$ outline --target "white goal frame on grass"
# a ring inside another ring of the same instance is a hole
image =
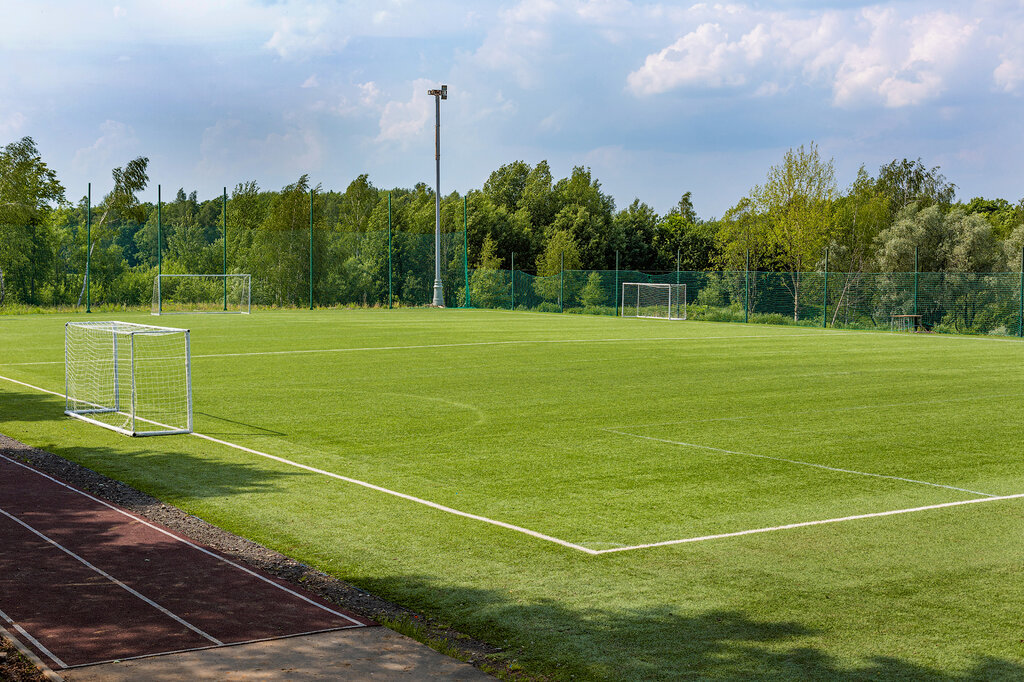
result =
[[[160,274],[155,277],[151,310],[151,314],[158,315],[196,313],[251,314],[251,278],[249,274],[231,273],[233,274]],[[174,293],[167,293],[178,286],[192,289],[184,301],[174,301]],[[165,311],[165,301],[169,297],[177,308]],[[210,309],[221,305],[223,309]],[[194,300],[205,296],[206,300]]]
[[[625,282],[622,286],[621,317],[651,318],[675,320],[687,320],[686,284]]]
[[[65,324],[65,414],[72,417],[130,436],[148,436],[192,433],[193,428],[189,330],[114,321],[72,321]]]

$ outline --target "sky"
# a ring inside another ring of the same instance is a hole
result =
[[[315,186],[342,191],[360,173],[382,188],[434,183],[434,99],[426,91],[447,83],[450,99],[441,103],[441,193],[481,188],[491,172],[509,161],[548,162],[556,178],[569,175],[575,165],[588,167],[621,209],[637,198],[664,214],[689,190],[702,218],[720,216],[762,180],[788,149],[815,142],[825,158],[833,158],[840,189],[850,185],[862,163],[872,175],[893,159],[920,158],[958,186],[958,199],[1003,197],[1015,203],[1024,196],[1024,0],[786,1],[703,3],[627,0],[386,0],[334,2],[275,0],[69,2],[0,0],[0,145],[30,135],[75,201],[91,182],[95,202],[112,187],[111,170],[140,155],[150,158],[148,200],[155,200],[158,182],[166,199],[180,187],[209,199],[245,180],[276,190],[307,172]]]

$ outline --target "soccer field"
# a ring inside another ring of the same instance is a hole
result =
[[[1024,443],[1024,344],[1018,340],[474,310],[324,311],[175,316],[169,323],[191,329],[195,434],[134,440],[63,416],[64,376],[63,322],[85,316],[31,315],[0,318],[0,432],[82,463],[215,523],[500,647],[529,672],[560,678],[669,679],[678,677],[807,679],[1024,678]],[[123,313],[89,317],[147,323],[151,316]]]

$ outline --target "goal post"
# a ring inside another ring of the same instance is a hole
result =
[[[113,321],[73,321],[65,324],[65,414],[131,436],[169,435],[192,432],[192,404],[189,330]]]
[[[655,318],[659,319],[686,320],[686,284],[626,282],[622,286],[622,303],[621,316],[628,317]]]
[[[247,314],[251,313],[251,275],[244,274],[159,274],[154,279],[151,313],[155,315],[186,313],[224,313]]]

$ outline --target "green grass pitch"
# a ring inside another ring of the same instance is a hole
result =
[[[132,439],[62,416],[64,399],[0,379],[0,431],[115,477],[195,514],[498,646],[527,671],[556,678],[667,679],[1024,679],[1024,499],[1009,497],[1024,493],[1024,343],[1014,340],[488,311],[397,310],[393,311],[261,311],[251,316],[185,315],[159,322],[191,328],[196,432],[380,488],[367,487],[192,436]],[[0,317],[0,376],[63,393],[63,315]],[[125,313],[102,318],[148,323],[150,316]]]

